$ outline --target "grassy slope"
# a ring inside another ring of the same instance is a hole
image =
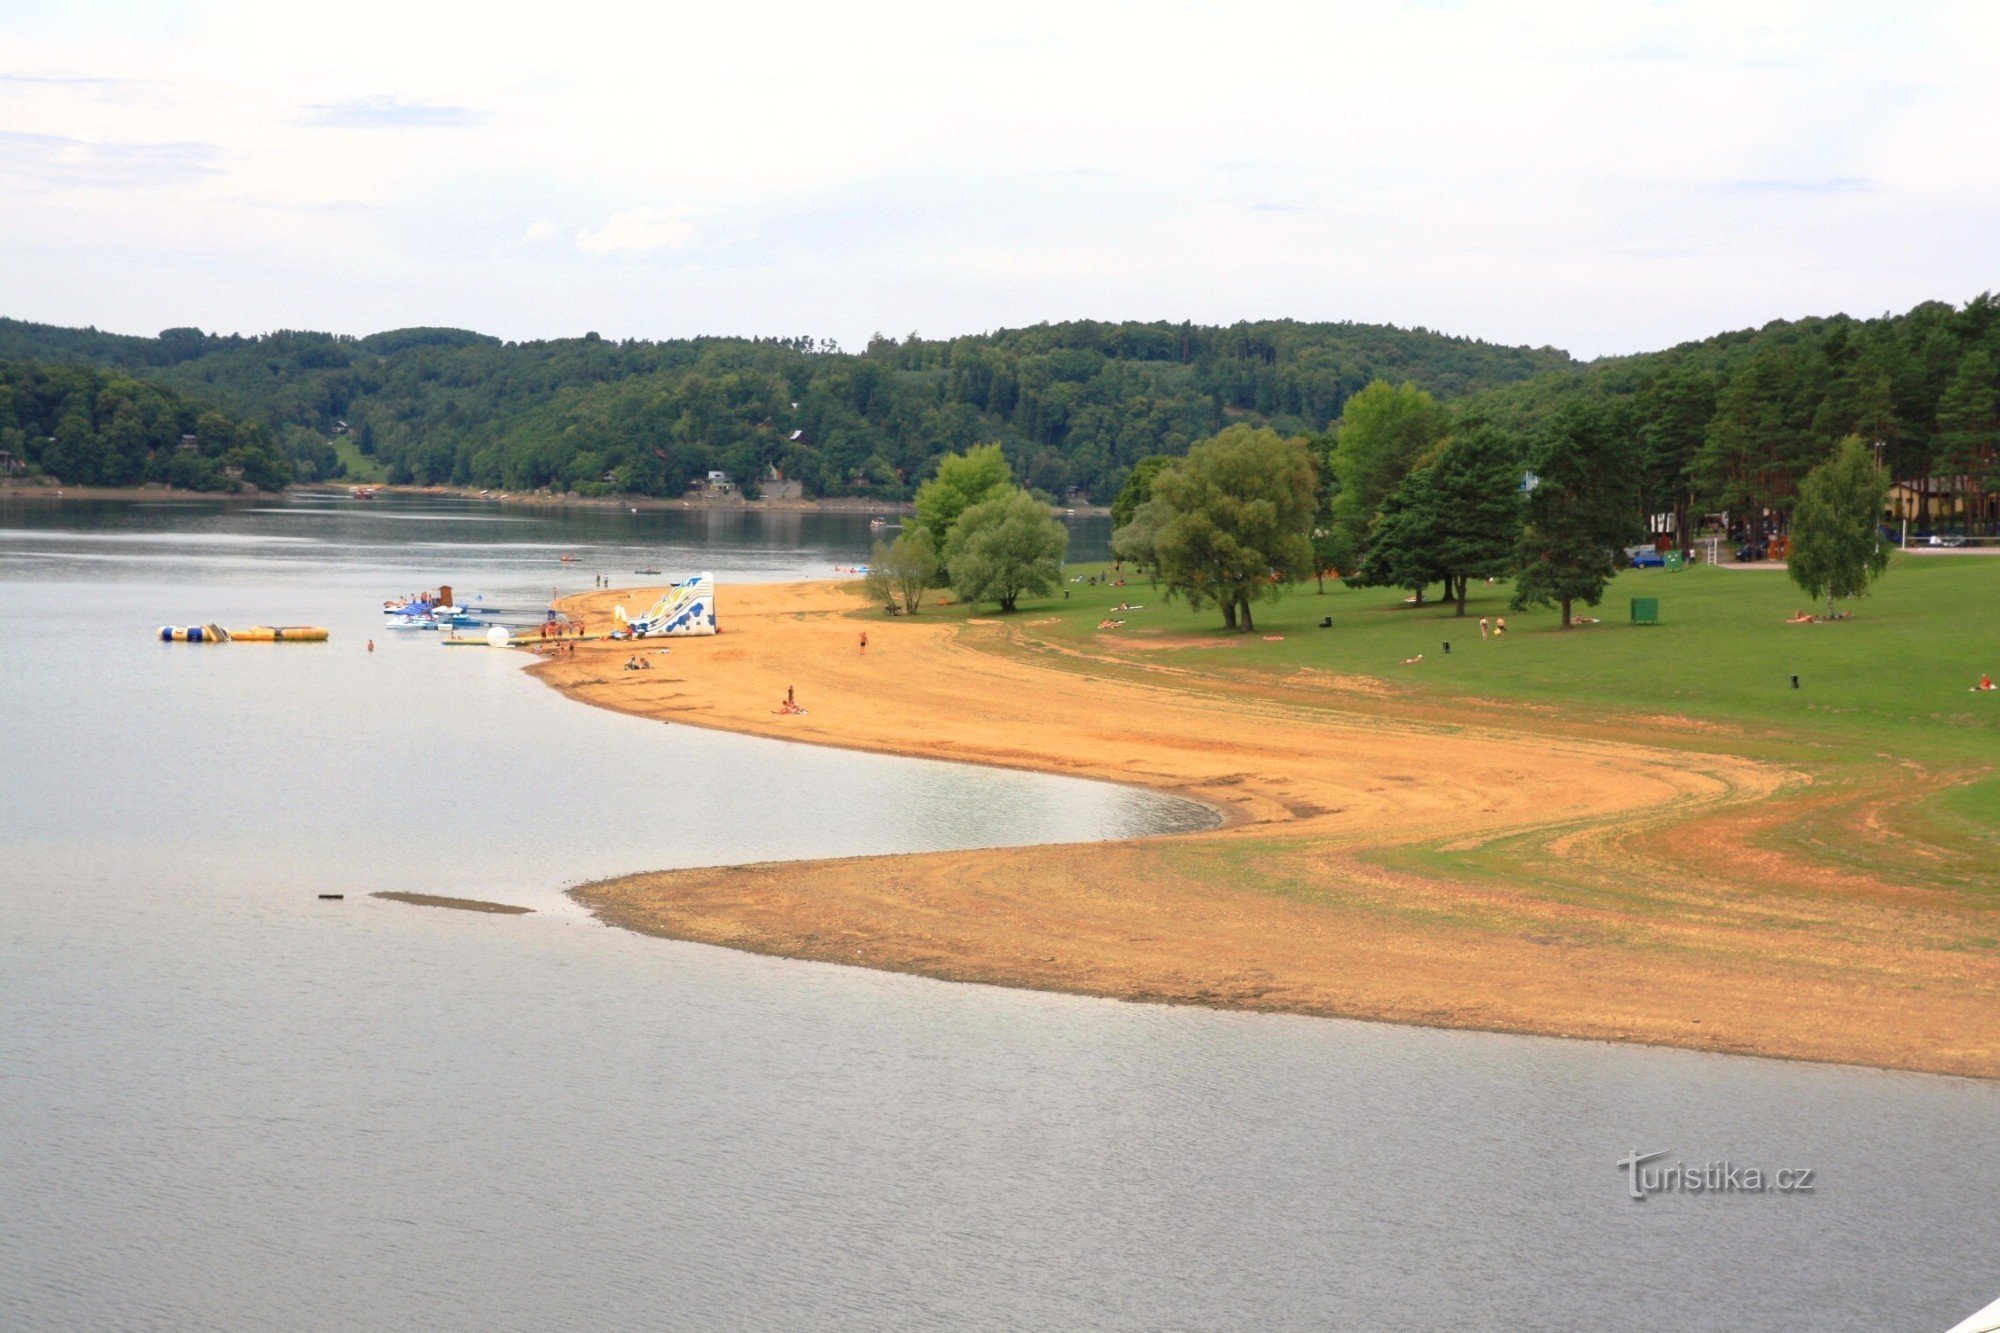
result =
[[[1786,618],[1809,602],[1781,571],[1758,570],[1627,571],[1616,580],[1599,611],[1605,623],[1561,632],[1554,611],[1509,612],[1506,586],[1476,587],[1464,621],[1447,606],[1408,607],[1399,592],[1304,586],[1257,606],[1257,635],[1226,636],[1217,613],[1169,603],[1142,578],[1121,587],[1068,585],[1069,596],[1025,605],[1015,622],[1028,641],[1160,662],[1220,679],[1307,667],[1389,681],[1399,702],[1484,720],[1479,701],[1498,701],[1556,721],[1606,728],[1632,738],[1775,758],[1809,767],[1826,789],[1882,792],[1886,784],[1908,784],[1912,799],[1896,806],[1894,833],[1925,844],[1918,852],[1896,835],[1860,846],[1835,811],[1772,834],[1834,866],[1844,862],[1989,895],[2000,850],[2000,780],[1990,775],[2000,748],[2000,694],[1969,691],[1983,672],[2000,673],[2000,558],[1899,556],[1874,596],[1854,604],[1855,619],[1833,624],[1786,625]],[[1658,597],[1661,625],[1628,624],[1633,596]],[[1481,615],[1507,617],[1507,638],[1481,641],[1476,623]],[[1206,642],[1148,652],[1146,641],[1184,637]],[[1717,724],[1712,731],[1689,733],[1678,718]],[[1119,630],[1096,629],[1106,615],[1127,621]],[[1112,611],[1123,600],[1145,605],[1139,612]]]
[[[342,480],[360,484],[380,484],[387,480],[387,469],[379,459],[362,454],[358,445],[350,435],[334,437],[332,443],[344,469]]]

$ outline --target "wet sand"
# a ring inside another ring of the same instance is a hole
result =
[[[1214,831],[1122,842],[801,862],[635,875],[575,890],[602,919],[635,930],[761,952],[963,980],[1116,997],[1623,1041],[2000,1077],[2000,968],[1989,945],[1991,914],[1948,893],[1868,878],[1770,850],[1769,826],[1857,796],[1824,789],[1810,772],[1688,743],[1649,744],[1501,705],[1428,713],[1369,678],[1215,671],[1216,653],[1089,654],[1035,640],[1031,617],[967,622],[862,618],[859,594],[836,584],[726,587],[721,637],[667,641],[651,672],[621,672],[632,645],[596,642],[533,667],[542,680],[581,701],[657,719],[847,748],[966,761],[1143,785],[1210,803],[1226,818]],[[564,606],[601,629],[613,603],[651,600],[628,589],[574,598]],[[807,712],[779,711],[788,686]]]

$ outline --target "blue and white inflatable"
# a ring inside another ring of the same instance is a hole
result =
[[[613,637],[646,638],[672,636],[710,635],[718,633],[713,576],[707,571],[670,586],[655,605],[641,615],[628,617],[624,606],[614,606],[614,616],[620,627]]]

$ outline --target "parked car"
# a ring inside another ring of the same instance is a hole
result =
[[[1735,558],[1738,562],[1743,563],[1758,561],[1765,559],[1767,554],[1767,548],[1760,544],[1745,544],[1737,549]]]
[[[1636,548],[1629,556],[1629,563],[1633,568],[1658,568],[1666,566],[1666,559],[1662,553],[1651,547]]]

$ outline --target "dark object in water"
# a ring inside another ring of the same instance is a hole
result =
[[[317,897],[322,900],[344,900],[344,893],[321,893]]]
[[[413,905],[446,908],[496,914],[532,914],[534,909],[522,906],[471,899],[408,892],[392,891],[388,892],[376,892],[371,896]]]

